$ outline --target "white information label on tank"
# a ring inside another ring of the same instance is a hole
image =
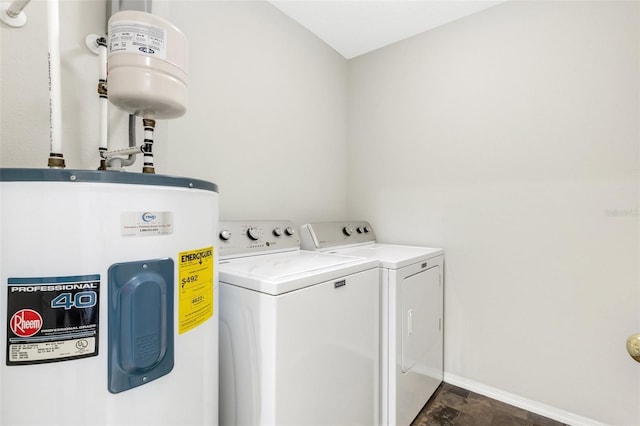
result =
[[[46,361],[50,362],[57,359],[66,359],[72,357],[76,357],[83,354],[92,354],[96,353],[96,339],[93,337],[61,341],[56,341],[32,343],[10,344],[8,353],[9,357],[9,362],[16,362],[14,363],[29,361],[29,362]]]
[[[151,25],[147,23],[134,21],[115,21],[109,25],[109,54],[126,53],[132,53],[156,57],[162,59],[166,59],[166,31],[164,28]]]
[[[173,217],[172,212],[162,211],[146,211],[144,212],[122,212],[121,217],[121,232],[123,236],[147,236],[168,235],[173,233]]]

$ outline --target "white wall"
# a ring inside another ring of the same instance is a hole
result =
[[[639,231],[640,158],[639,45],[640,14],[638,2],[516,2],[509,2],[353,60],[349,64],[349,216],[371,219],[381,241],[443,246],[446,254],[445,370],[450,377],[499,390],[585,418],[616,425],[640,425],[640,366],[625,353],[626,337],[640,330]]]
[[[301,224],[307,221],[346,216],[347,63],[345,59],[267,2],[246,2],[186,1],[171,3],[171,20],[186,32],[190,45],[190,108],[185,116],[170,123],[170,173],[193,176],[217,182],[220,187],[221,219],[288,218]]]

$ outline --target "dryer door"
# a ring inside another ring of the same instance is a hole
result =
[[[405,278],[401,284],[402,306],[401,368],[404,374],[413,369],[420,374],[428,376],[430,371],[439,371],[441,366],[441,326],[442,296],[440,284],[440,268],[436,266]]]

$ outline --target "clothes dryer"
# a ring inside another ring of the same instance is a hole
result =
[[[379,286],[377,262],[370,259],[300,250],[300,240],[292,223],[288,221],[224,221],[219,223],[220,349],[220,425],[379,425]]]
[[[301,230],[301,247],[305,249],[378,260],[381,288],[381,344],[380,348],[381,364],[381,424],[407,426],[412,422],[443,380],[443,272],[444,254],[442,249],[377,243],[371,225],[365,221],[352,222],[329,222],[304,225]]]

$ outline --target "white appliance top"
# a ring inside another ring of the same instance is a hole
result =
[[[219,244],[220,258],[218,270],[219,274],[219,282],[243,287],[252,290],[274,295],[278,295],[331,280],[338,280],[348,275],[378,267],[377,261],[350,256],[300,250],[300,241],[294,226],[290,221],[220,221],[219,226]]]
[[[395,245],[377,243],[373,243],[357,247],[339,248],[329,253],[336,253],[343,255],[355,256],[370,259],[377,259],[382,267],[390,269],[397,269],[433,258],[444,254],[443,249],[437,248],[422,247]]]
[[[427,260],[445,254],[442,248],[436,248],[376,243],[374,230],[367,221],[349,221],[347,222],[330,222],[306,224],[301,227],[301,234],[302,248],[308,250],[316,250],[327,252],[378,260],[382,268],[396,269]]]
[[[374,260],[319,252],[299,251],[238,258],[219,262],[219,282],[243,287],[252,290],[273,295],[278,295],[331,280],[339,280],[348,275],[378,267],[378,262]]]

